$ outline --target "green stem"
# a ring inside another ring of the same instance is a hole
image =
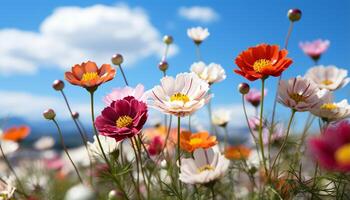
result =
[[[196,44],[196,53],[198,61],[201,61],[202,60],[200,50],[200,44]]]
[[[125,86],[129,86],[128,82],[125,75],[123,70],[121,64],[118,65],[122,75],[125,83],[127,85]]]
[[[135,157],[135,159],[137,167],[137,182],[136,187],[138,188],[135,188],[137,192],[138,198],[139,199],[141,199],[140,188],[140,181],[139,177],[140,179],[139,173],[140,175],[139,170],[139,162],[137,150],[136,151],[137,146],[136,145],[138,144],[134,143],[133,138],[130,138],[131,145],[133,149]]]
[[[262,92],[261,99],[260,115],[259,130],[259,144],[261,151],[262,158],[265,171],[266,174],[267,172],[267,168],[265,154],[264,152],[263,137],[262,133],[263,129],[263,120],[264,102],[264,96],[266,96],[262,94],[264,94],[265,84],[265,79],[262,79],[262,85],[261,94]]]
[[[212,200],[215,200],[216,199],[215,195],[214,184],[210,186],[212,198]]]
[[[66,154],[74,168],[76,172],[81,183],[83,184],[83,181],[78,170],[71,157],[68,151],[64,142],[64,139],[60,128],[56,120],[54,119],[52,120],[56,126],[57,129],[60,137],[61,144]]]
[[[180,143],[180,137],[181,121],[181,117],[178,117],[177,132],[177,159],[179,164],[178,168],[178,172],[180,176],[181,170],[181,160]],[[182,185],[180,180],[179,181],[180,194],[182,198]]]

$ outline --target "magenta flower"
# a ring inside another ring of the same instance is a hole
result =
[[[300,42],[299,45],[300,47],[306,55],[310,56],[314,61],[317,61],[320,57],[328,48],[330,44],[330,41],[328,40],[323,40],[319,39],[311,42]]]
[[[336,124],[329,126],[322,135],[311,138],[308,143],[309,149],[311,154],[320,165],[327,170],[345,172],[350,172],[350,123],[347,121],[343,121]]]
[[[151,156],[158,155],[160,152],[161,154],[162,149],[164,145],[163,143],[164,143],[161,137],[159,136],[157,136],[153,138],[150,142],[148,147],[148,151]]]
[[[261,97],[262,94],[261,91],[254,88],[250,90],[249,93],[245,95],[245,99],[255,107],[258,107],[260,105]],[[264,91],[264,95],[266,96],[267,92],[266,88]]]
[[[138,100],[145,102],[146,100],[146,96],[144,92],[144,86],[141,84],[139,84],[134,88],[128,86],[121,88],[116,88],[109,94],[105,96],[104,101],[106,105],[109,105],[114,101],[120,100],[128,96],[131,96]]]
[[[95,122],[96,127],[100,134],[106,136],[111,137],[119,141],[132,137],[139,133],[145,123],[147,119],[147,108],[146,104],[134,98],[134,97],[129,96],[120,100],[114,101],[107,107],[102,111],[100,116],[98,116]]]

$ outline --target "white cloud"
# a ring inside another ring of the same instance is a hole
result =
[[[140,8],[131,8],[125,5],[120,4],[115,6],[97,5],[83,8],[81,7],[62,7],[55,9],[53,13],[44,20],[41,24],[38,32],[32,32],[15,29],[0,29],[0,74],[9,75],[15,73],[21,73],[32,74],[37,72],[40,67],[57,66],[65,70],[76,63],[80,63],[87,60],[93,60],[100,64],[110,62],[110,57],[115,53],[119,53],[123,54],[127,65],[131,65],[144,58],[151,56],[160,56],[164,48],[161,40],[161,36],[159,32],[151,23],[147,14]],[[175,54],[177,51],[177,47],[173,45],[169,54]]]
[[[219,19],[219,16],[212,8],[208,7],[194,6],[192,7],[181,7],[178,12],[179,15],[184,18],[193,21],[197,21],[207,23],[212,22]]]
[[[45,109],[51,108],[55,110],[58,118],[61,119],[69,119],[70,117],[68,110],[62,98],[58,98],[46,96],[35,95],[25,92],[17,92],[0,90],[0,94],[1,98],[0,104],[1,116],[10,116],[22,117],[28,120],[34,121],[43,120],[42,114]],[[86,103],[76,102],[70,102],[71,106],[73,110],[79,112],[81,117],[84,122],[90,120],[90,104]],[[96,105],[96,112],[102,108],[102,105]]]

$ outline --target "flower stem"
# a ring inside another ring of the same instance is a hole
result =
[[[196,50],[197,60],[200,61],[202,60],[201,55],[200,48],[200,44],[196,44]]]
[[[249,123],[249,121],[246,109],[245,101],[244,96],[246,95],[242,95],[242,104],[245,117],[247,125],[249,129],[251,135],[254,140],[255,144],[257,140],[257,138],[255,136]]]
[[[128,86],[129,86],[128,82],[125,75],[122,67],[120,63],[119,65],[118,65],[123,77],[124,81],[127,87]]]
[[[261,104],[260,111],[259,134],[259,144],[261,151],[262,158],[265,171],[266,174],[267,172],[267,168],[265,155],[264,151],[263,138],[262,134],[263,126],[263,120],[264,102],[264,96],[266,95],[261,95]],[[262,79],[262,90],[261,88],[262,94],[264,94],[265,84],[265,79]]]
[[[293,109],[288,124],[286,135],[280,148],[271,166],[271,168],[269,174],[269,179],[271,178],[272,172],[276,163],[276,162],[283,150],[287,142],[290,131],[291,126],[294,116],[296,112],[297,111]]]
[[[65,144],[63,136],[60,128],[56,120],[54,119],[52,120],[56,126],[57,129],[60,137],[61,144],[66,154],[74,168],[81,183],[83,184],[83,181],[78,170],[71,157],[69,153]]]
[[[181,117],[178,117],[177,132],[177,159],[179,164],[178,168],[178,172],[180,176],[181,170],[181,161],[180,146],[180,137],[181,121]],[[182,198],[182,185],[180,180],[179,178],[179,182],[180,194]]]
[[[215,200],[216,199],[215,194],[214,185],[213,183],[210,187],[211,190],[212,200]]]
[[[139,173],[140,175],[139,170],[139,163],[137,149],[136,151],[137,146],[136,145],[138,144],[134,143],[133,138],[130,138],[131,145],[133,149],[134,152],[137,170],[137,182],[136,187],[138,188],[135,188],[137,192],[138,198],[141,199],[140,190],[140,182]]]
[[[111,169],[111,166],[109,161],[104,151],[98,134],[95,124],[94,106],[94,92],[90,92],[90,96],[91,112],[92,125],[93,127],[94,133],[97,139],[99,147],[100,147],[102,154],[109,168]]]
[[[228,130],[227,126],[222,127],[224,128],[224,135],[225,133],[224,138],[224,152],[226,150],[228,143]]]

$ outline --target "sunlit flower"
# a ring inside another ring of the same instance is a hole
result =
[[[302,50],[306,55],[310,56],[313,60],[317,61],[320,57],[328,48],[330,44],[330,41],[328,40],[323,40],[319,39],[311,42],[300,42],[299,45]]]
[[[328,170],[346,172],[350,172],[350,123],[347,121],[342,121],[334,125],[330,125],[320,136],[316,136],[310,139],[308,143],[311,155],[314,157],[321,166]]]
[[[237,146],[228,146],[225,150],[225,157],[228,159],[235,160],[239,160],[243,159],[245,160],[249,157],[251,150],[251,149],[243,145],[239,145]]]
[[[6,140],[14,141],[16,142],[20,141],[24,139],[28,136],[30,132],[30,128],[27,126],[24,125],[20,126],[14,126],[4,131],[1,135],[1,139]]]
[[[212,122],[213,124],[218,126],[225,127],[228,123],[230,121],[230,117],[231,113],[230,111],[222,109],[218,109],[220,110],[215,110],[212,115]]]
[[[329,91],[324,89],[320,90],[316,84],[310,80],[300,77],[295,77],[297,78],[292,78],[288,80],[281,80],[279,84],[278,97],[278,102],[285,106],[293,109],[300,112],[306,111],[310,111],[316,107],[320,107],[324,102],[325,99],[328,99],[331,94]]]
[[[319,106],[320,107],[315,107],[315,108],[311,110],[311,113],[329,122],[332,121],[336,121],[344,119],[350,117],[350,105],[349,105],[347,100],[345,99],[337,103],[330,101]]]
[[[147,97],[146,96],[144,92],[144,86],[141,84],[139,84],[134,88],[127,86],[126,87],[113,89],[113,91],[109,94],[105,96],[104,101],[106,105],[109,105],[114,101],[122,99],[128,96],[131,96],[135,98],[136,100],[143,101],[145,102]]]
[[[3,150],[3,152],[5,155],[5,156],[14,152],[18,150],[19,146],[20,145],[16,142],[5,140],[0,140],[1,146]],[[2,157],[2,154],[0,154],[0,157]]]
[[[82,184],[78,184],[70,188],[67,192],[65,196],[64,200],[94,200],[97,198],[96,194],[93,190],[93,189],[89,187]]]
[[[215,63],[211,63],[208,65],[207,66],[204,62],[200,61],[201,62],[196,62],[191,65],[191,69],[190,70],[195,73],[203,80],[211,84],[222,81],[227,78],[226,77],[225,70],[223,69],[221,65]]]
[[[276,45],[261,44],[254,47],[251,47],[244,51],[239,54],[235,60],[235,62],[239,68],[234,70],[237,74],[242,76],[251,81],[259,79],[264,79],[269,76],[273,76],[277,77],[292,64],[292,60],[289,58],[287,58],[288,51],[284,49],[279,51],[279,47]]]
[[[152,152],[159,153],[159,145],[161,142],[164,146],[165,144],[165,140],[167,139],[165,149],[168,153],[172,153],[177,142],[177,128],[172,128],[170,129],[168,138],[167,138],[167,134],[168,132],[166,127],[162,125],[156,125],[158,126],[143,129],[143,134],[145,141],[146,144],[148,145],[149,149],[148,149],[150,153]],[[152,151],[155,150],[157,151]]]
[[[190,115],[205,105],[209,100],[211,96],[208,94],[209,88],[209,84],[199,78],[196,74],[192,73],[180,73],[175,78],[168,76],[161,79],[161,85],[156,86],[149,92],[149,96],[152,101],[149,102],[150,106],[165,113],[171,114],[182,117]]]
[[[346,76],[348,76],[348,72],[346,69],[342,69],[338,68],[337,67],[332,65],[328,66],[324,66],[320,65],[309,69],[305,75],[305,77],[313,81],[314,82],[321,88],[327,89],[332,91],[344,87],[350,82],[350,78]]]
[[[108,64],[104,64],[99,68],[98,68],[95,62],[87,61],[89,62],[83,62],[81,65],[77,64],[72,67],[71,71],[65,72],[65,79],[69,82],[74,85],[77,85],[85,88],[89,90],[89,91],[93,91],[101,84],[111,80],[114,78],[116,71],[115,69],[111,67],[112,66]]]
[[[251,151],[248,157],[246,162],[250,170],[251,169],[259,169],[261,162],[260,164],[261,157],[260,153],[256,150],[255,149]]]
[[[250,90],[248,94],[245,95],[245,100],[247,101],[255,107],[258,107],[260,104],[262,94],[261,90],[258,90],[254,88]],[[267,93],[267,89],[264,89],[264,95],[265,97]]]
[[[114,152],[119,147],[120,143],[115,140],[114,138],[103,136],[99,136],[99,137],[101,144],[102,147],[105,153],[110,154]],[[88,142],[88,148],[93,155],[98,158],[100,158],[102,154],[102,152],[97,140],[96,136],[93,136],[93,142]]]
[[[181,172],[178,178],[183,182],[189,184],[204,184],[213,181],[222,177],[228,169],[230,161],[224,157],[220,152],[214,152],[213,148],[211,148],[206,150],[202,149],[197,149],[194,153],[194,158],[181,159],[182,164],[181,167]]]
[[[187,29],[187,33],[188,37],[189,37],[198,45],[202,43],[202,41],[204,41],[210,34],[207,28],[203,29],[205,28],[199,27],[192,27],[194,28]]]
[[[34,148],[38,150],[44,150],[51,149],[55,144],[55,143],[54,139],[50,136],[44,136],[40,138],[34,143]]]
[[[164,142],[160,136],[156,136],[158,137],[155,137],[149,142],[148,147],[147,149],[149,153],[151,156],[158,155],[162,151],[164,144]]]
[[[147,108],[146,104],[142,102],[137,100],[133,97],[128,96],[123,99],[112,102],[110,106],[106,107],[97,118],[95,122],[96,127],[100,134],[106,136],[111,137],[118,141],[133,137],[140,132],[147,119]]]
[[[189,131],[182,131],[180,135],[180,148],[188,152],[192,152],[200,148],[207,149],[211,147],[212,147],[218,143],[215,136],[210,136],[208,132],[204,132],[192,133]]]

